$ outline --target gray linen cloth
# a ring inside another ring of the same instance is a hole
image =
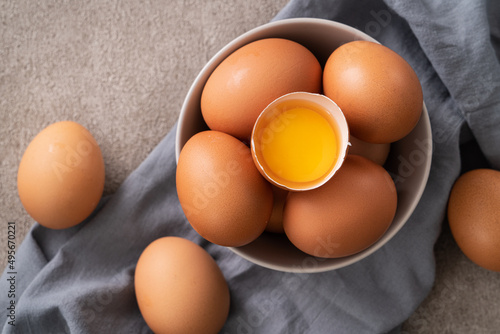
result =
[[[227,279],[231,293],[231,306],[229,318],[221,333],[374,333],[397,332],[401,323],[408,318],[430,291],[434,280],[435,269],[433,246],[441,229],[450,188],[461,171],[461,144],[473,141],[478,143],[470,158],[482,151],[491,168],[500,169],[500,127],[499,3],[494,1],[423,0],[417,1],[323,1],[291,0],[275,19],[294,17],[320,17],[348,24],[368,33],[403,56],[415,69],[421,81],[432,125],[434,140],[433,161],[429,181],[418,207],[406,225],[387,245],[360,262],[338,270],[316,274],[282,273],[260,267],[240,258],[227,249],[204,241],[188,224],[178,203],[175,186],[174,128],[113,195],[103,199],[94,214],[82,224],[68,230],[52,231],[35,224],[18,250],[17,267],[24,268],[17,277],[16,327],[9,326],[5,300],[9,275],[4,271],[0,285],[2,333],[149,333],[148,329],[139,312],[134,295],[133,278],[136,261],[144,248],[160,236],[175,235],[190,239],[200,244],[214,257]]]

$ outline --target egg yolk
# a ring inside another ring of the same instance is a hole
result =
[[[263,132],[261,139],[261,153],[268,168],[280,178],[293,182],[308,182],[316,180],[328,173],[336,162],[338,155],[338,142],[336,134],[331,124],[319,112],[306,107],[297,106],[289,108],[283,108],[283,111],[272,117]]]

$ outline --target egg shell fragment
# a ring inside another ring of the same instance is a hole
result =
[[[223,274],[212,257],[202,248],[193,242],[183,238],[170,236],[157,239],[147,246],[141,255],[137,263],[134,278],[135,293],[140,311],[148,326],[156,333],[177,333],[181,334],[218,333],[226,321],[229,312],[230,302],[230,293]]]
[[[176,174],[176,183],[179,200],[185,214],[192,227],[204,238],[218,245],[236,247],[247,244],[256,239],[265,229],[272,211],[273,203],[273,194],[271,186],[261,175],[254,164],[249,147],[230,135],[217,131],[208,130],[196,134],[190,138],[181,151],[178,162]]]
[[[285,232],[289,239],[297,248],[310,255],[318,257],[335,258],[351,255],[364,250],[377,241],[386,231],[394,218],[397,206],[397,195],[395,185],[387,171],[382,167],[363,157],[355,155],[347,155],[343,165],[333,177],[325,184],[317,189],[301,192],[290,192],[286,201],[283,222]]]

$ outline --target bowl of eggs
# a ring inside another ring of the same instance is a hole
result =
[[[417,205],[426,185],[431,165],[432,143],[430,124],[419,80],[413,69],[401,56],[355,28],[329,20],[309,18],[297,18],[272,22],[253,29],[233,40],[212,57],[195,79],[185,99],[179,118],[176,136],[176,186],[181,206],[191,226],[208,241],[228,248],[240,256],[263,267],[286,272],[321,272],[341,268],[365,258],[386,244],[405,224]]]

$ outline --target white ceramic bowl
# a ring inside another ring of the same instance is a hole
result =
[[[391,239],[403,226],[409,218],[417,205],[427,182],[431,163],[432,141],[429,117],[424,103],[420,120],[411,133],[391,146],[391,151],[385,166],[394,178],[398,194],[398,205],[395,217],[391,225],[384,235],[374,244],[365,250],[350,256],[332,259],[316,258],[302,252],[292,245],[284,235],[264,232],[258,239],[251,243],[231,250],[242,257],[261,266],[276,270],[290,272],[321,272],[340,268],[361,260],[376,251]],[[349,41],[360,40],[377,41],[360,31],[349,26],[328,20],[309,18],[297,18],[272,22],[253,29],[236,38],[219,51],[204,67],[194,81],[186,97],[180,113],[176,137],[176,159],[178,159],[180,151],[189,138],[198,132],[208,129],[203,119],[200,108],[200,100],[203,88],[212,71],[229,55],[242,46],[256,40],[273,37],[290,39],[303,45],[313,52],[323,66],[330,54],[339,46]]]

